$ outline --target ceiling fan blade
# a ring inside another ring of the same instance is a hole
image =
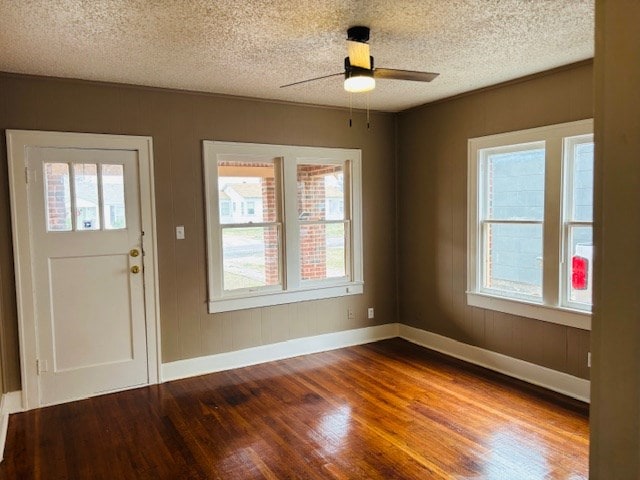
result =
[[[371,69],[371,63],[369,49],[369,45],[366,43],[355,41],[348,40],[347,42],[349,62],[353,66],[367,69]]]
[[[379,78],[405,80],[424,82],[430,82],[438,76],[438,73],[424,72],[415,71],[380,68],[376,68],[374,71],[374,77]]]
[[[278,88],[284,88],[297,85],[315,81],[323,79],[328,78],[339,76],[344,76],[344,72],[339,72],[341,73],[338,73],[322,76],[304,80],[284,85],[282,85]]]

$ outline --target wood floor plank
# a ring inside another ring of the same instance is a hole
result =
[[[13,415],[10,420],[4,461],[0,465],[0,479],[267,479],[341,480],[350,479],[463,479],[487,480],[586,479],[588,475],[588,406],[579,402],[396,339],[374,343],[176,381]]]

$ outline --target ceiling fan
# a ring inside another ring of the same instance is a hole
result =
[[[370,28],[363,26],[353,26],[347,30],[347,38],[348,56],[344,59],[345,68],[344,72],[327,75],[283,85],[279,88],[288,87],[332,77],[344,75],[344,87],[346,91],[354,93],[366,92],[375,89],[375,78],[398,80],[406,80],[424,82],[430,82],[440,74],[436,73],[374,67],[374,58],[370,55],[369,46]]]

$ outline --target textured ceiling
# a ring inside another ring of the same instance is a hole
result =
[[[342,71],[346,48],[346,28],[359,24],[371,27],[370,51],[379,67],[440,72],[440,76],[430,84],[379,79],[369,98],[371,109],[397,111],[446,97],[592,57],[594,40],[594,0],[381,0],[361,1],[339,0],[257,0],[0,0],[0,71],[164,87],[324,105],[349,106],[349,95],[343,90],[341,76],[280,90],[279,85]],[[353,96],[354,107],[365,106],[366,93]]]

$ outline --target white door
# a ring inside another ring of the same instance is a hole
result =
[[[132,150],[30,147],[26,149],[28,204],[31,247],[31,272],[35,297],[34,307],[37,348],[37,367],[40,405],[53,404],[148,383],[143,257],[138,160],[138,152]]]

